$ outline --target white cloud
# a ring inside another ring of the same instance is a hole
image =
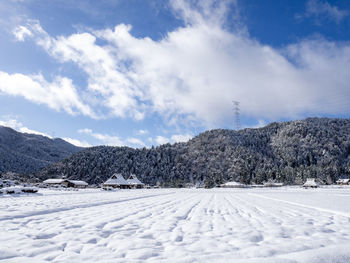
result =
[[[80,129],[79,128],[78,133],[85,134],[89,135],[98,140],[104,145],[113,146],[125,146],[126,144],[122,141],[120,137],[116,136],[112,136],[107,134],[103,134],[94,132],[90,129],[84,128],[86,129]]]
[[[147,114],[159,113],[172,124],[185,123],[200,123],[210,127],[220,124],[233,117],[232,100],[240,100],[242,115],[259,119],[297,118],[306,115],[329,114],[338,114],[350,111],[350,92],[348,85],[350,78],[348,71],[350,67],[350,43],[331,42],[321,38],[297,42],[281,50],[262,44],[251,38],[244,27],[237,27],[233,32],[225,28],[226,17],[230,2],[200,1],[196,2],[179,0],[172,2],[172,6],[178,16],[185,21],[185,25],[170,32],[163,38],[157,41],[147,38],[136,38],[131,33],[131,26],[120,24],[114,28],[55,37],[48,35],[37,22],[30,21],[25,27],[32,33],[31,38],[50,55],[61,62],[72,62],[79,66],[88,76],[88,85],[85,91],[91,97],[96,97],[98,101],[94,107],[106,109],[108,116],[131,117],[139,121]],[[90,111],[77,103],[70,103],[68,109],[84,112]],[[116,144],[121,143],[120,138],[114,136],[105,140]],[[163,143],[170,140],[160,136],[155,140]],[[16,92],[32,100],[39,100],[26,95],[22,91]],[[55,108],[62,108],[59,103]],[[40,98],[39,103],[44,103]]]
[[[41,74],[37,75],[10,74],[0,71],[0,91],[8,95],[15,96],[21,96],[30,101],[35,103],[48,105],[48,107],[58,111],[64,111],[72,115],[80,113],[89,116],[96,117],[90,107],[82,102],[71,80],[63,77],[57,77],[51,82],[47,82]]]
[[[252,125],[245,126],[242,128],[255,128],[253,129],[257,128],[260,128],[266,126],[267,124],[265,120],[258,120],[258,122],[256,124]]]
[[[155,139],[149,138],[150,143],[155,142],[160,145],[168,143],[185,142],[189,141],[194,136],[187,134],[174,134],[169,138],[162,136],[157,136]]]
[[[144,142],[141,140],[137,138],[131,137],[126,139],[127,143],[129,143],[133,145],[136,145],[144,147],[146,146]]]
[[[85,129],[80,129],[79,128],[78,133],[85,134],[92,134],[92,130],[87,128],[83,128]]]
[[[111,136],[107,134],[93,133],[90,135],[92,136],[100,141],[105,145],[112,146],[125,146],[124,141],[123,143],[119,136]]]
[[[190,140],[193,136],[192,136],[188,134],[175,134],[177,135],[172,135],[171,137],[171,141],[174,142],[186,142]]]
[[[306,12],[304,16],[307,17],[315,17],[316,19],[323,18],[327,18],[334,21],[339,24],[346,16],[350,15],[350,12],[347,10],[340,10],[337,6],[333,5],[326,1],[316,0],[309,0],[306,5]]]
[[[158,136],[155,138],[155,142],[160,145],[165,144],[170,142],[171,141],[167,138],[162,136]]]
[[[0,125],[2,126],[9,127],[19,132],[24,133],[40,135],[50,138],[52,138],[51,136],[45,133],[30,129],[26,127],[20,122],[14,119],[9,119],[5,120],[0,120]]]
[[[13,33],[18,41],[24,41],[26,36],[30,36],[32,35],[31,31],[29,31],[26,27],[22,26],[18,26],[13,32]]]
[[[87,128],[83,128],[85,129],[80,129],[79,128],[78,133],[88,135],[96,139],[102,143],[103,145],[116,146],[135,146],[135,145],[144,147],[146,146],[144,142],[143,141],[139,139],[134,137],[130,137],[124,140],[118,136],[105,134],[97,133]]]
[[[98,106],[109,110],[108,116],[114,116],[123,117],[130,116],[137,120],[141,120],[145,117],[142,111],[142,102],[139,106],[137,99],[141,98],[143,94],[137,87],[133,88],[133,84],[128,75],[123,72],[124,65],[120,63],[114,50],[107,46],[100,46],[96,44],[96,36],[91,33],[84,33],[74,34],[67,37],[62,36],[55,38],[51,37],[43,29],[38,21],[30,20],[24,28],[29,31],[37,44],[43,48],[53,57],[62,63],[67,62],[75,62],[88,76],[88,83],[87,92],[89,92],[89,96],[99,97]]]
[[[138,134],[143,135],[147,134],[150,132],[148,130],[144,129],[140,129],[138,132]]]
[[[62,139],[76,146],[81,147],[91,147],[91,146],[88,142],[84,141],[79,141],[81,140],[65,137],[62,138]]]

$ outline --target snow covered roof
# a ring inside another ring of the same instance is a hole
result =
[[[65,179],[48,179],[44,181],[43,182],[43,183],[50,184],[60,184],[65,181],[67,180]]]
[[[136,177],[137,176],[132,174],[127,180],[127,183],[133,185],[143,185],[143,183]]]
[[[82,186],[86,186],[89,184],[84,181],[78,180],[59,179],[48,179],[44,181],[43,182],[43,183],[48,184],[60,184],[64,182],[68,182],[72,183],[76,185]]]
[[[76,180],[67,180],[70,182],[76,185],[85,186],[89,185],[87,184],[89,183],[84,182],[86,181]]]
[[[304,184],[303,186],[316,187],[318,186],[318,184],[315,180],[315,178],[307,178],[307,180]]]
[[[128,183],[121,174],[113,174],[112,177],[107,180],[104,184],[105,185],[128,185]]]

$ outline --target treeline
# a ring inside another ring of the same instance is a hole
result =
[[[164,186],[180,187],[188,183],[210,186],[232,180],[248,184],[258,184],[271,180],[288,184],[301,184],[309,177],[314,177],[328,184],[335,182],[341,176],[350,176],[350,119],[309,118],[305,120],[280,123],[273,123],[265,127],[256,129],[246,129],[238,131],[220,129],[204,132],[186,143],[167,144],[151,148],[135,149],[127,147],[114,147],[102,146],[85,149],[60,162],[49,166],[37,175],[42,178],[57,177],[64,175],[74,179],[81,179],[93,184],[98,184],[104,181],[114,173],[121,173],[126,176],[134,172],[143,182],[153,185],[157,183]]]

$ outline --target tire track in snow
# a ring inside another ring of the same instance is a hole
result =
[[[157,224],[158,219],[152,217],[153,212],[156,216],[159,210],[161,214],[173,209],[175,212],[181,204],[188,203],[189,199],[193,199],[196,195],[184,195],[183,198],[173,198],[169,195],[161,194],[163,195],[151,195],[155,198],[161,197],[153,201],[137,198],[130,198],[128,201],[139,202],[135,204],[129,203],[129,209],[123,210],[129,213],[115,214],[105,217],[97,222],[93,222],[96,217],[101,213],[101,209],[93,210],[85,210],[74,213],[65,213],[54,218],[47,214],[40,218],[35,218],[26,222],[32,222],[33,226],[26,226],[21,223],[21,229],[28,228],[36,229],[33,235],[27,236],[29,244],[32,238],[37,239],[37,233],[39,239],[43,238],[48,240],[57,238],[65,240],[70,240],[74,244],[78,242],[82,244],[91,244],[95,243],[108,249],[112,249],[111,253],[116,248],[109,242],[115,237],[123,238],[122,240],[128,240],[131,234],[136,239],[141,239],[149,242],[149,238],[152,238],[152,234],[142,233],[143,230],[149,230],[138,222],[147,222],[146,218],[150,217],[153,224]],[[72,229],[66,233],[63,222],[84,222],[85,225]],[[61,222],[61,227],[58,227],[56,234],[41,234],[48,231],[53,222],[57,225]],[[87,235],[94,237],[75,241],[75,236],[78,236],[82,229],[84,233],[92,233]],[[80,244],[80,248],[74,249],[75,253],[80,254],[85,252],[81,250],[85,247]],[[65,251],[73,246],[64,243]],[[113,225],[117,220],[122,227],[116,227]],[[130,223],[137,224],[133,227],[134,231],[130,227]],[[108,211],[110,208],[105,207],[102,211]],[[53,256],[50,261],[55,261]],[[26,238],[26,236],[22,236],[21,239]],[[37,252],[39,256],[43,253]],[[112,224],[108,226],[111,222]]]
[[[249,195],[255,196],[260,198],[264,198],[265,199],[270,200],[287,204],[304,208],[316,210],[320,212],[323,212],[338,215],[346,217],[350,217],[350,213],[343,212],[339,211],[336,211],[328,209],[321,208],[309,205],[302,204],[298,203],[275,198],[269,197],[262,195],[253,193],[249,193]]]
[[[75,205],[68,207],[63,207],[57,208],[38,211],[35,212],[16,215],[1,217],[0,220],[1,221],[17,219],[35,216],[42,215],[50,214],[60,212],[68,211],[76,209],[87,208],[95,207],[97,206],[101,206],[119,203],[131,201],[135,200],[148,198],[174,194],[174,192],[170,193],[152,195],[142,196],[113,201],[106,201],[94,203],[83,204],[79,205]]]

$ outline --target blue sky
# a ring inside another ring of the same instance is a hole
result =
[[[215,128],[234,128],[233,100],[240,101],[241,127],[259,127],[273,121],[295,120],[313,116],[350,117],[350,29],[350,2],[346,0],[332,1],[318,0],[296,1],[273,0],[191,1],[178,0],[170,1],[112,0],[95,1],[37,0],[9,0],[0,2],[0,125],[11,126],[19,131],[43,134],[52,137],[60,137],[77,145],[87,146],[98,145],[124,145],[139,147],[185,141],[203,131]]]

